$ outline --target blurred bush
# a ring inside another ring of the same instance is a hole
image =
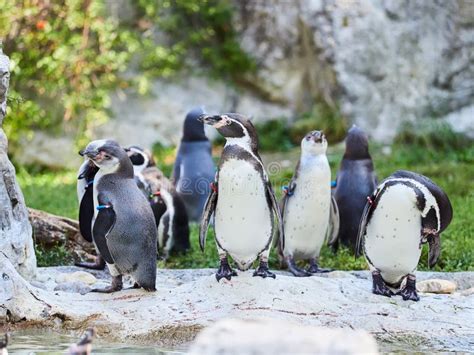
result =
[[[48,129],[54,132],[76,135],[81,145],[89,137],[95,127],[108,119],[110,115],[109,91],[113,89],[133,87],[141,94],[146,94],[152,77],[168,77],[187,66],[192,67],[197,57],[212,75],[231,78],[254,67],[253,62],[240,48],[236,39],[236,33],[232,27],[232,8],[229,0],[206,0],[195,2],[180,0],[171,1],[163,0],[150,1],[140,0],[132,2],[135,14],[132,21],[122,22],[108,15],[104,0],[71,0],[43,1],[3,0],[0,13],[0,36],[4,43],[4,52],[11,57],[11,80],[9,96],[9,115],[4,124],[13,149],[22,136],[30,137],[36,129]],[[140,72],[126,81],[120,74],[129,68],[136,69]]]

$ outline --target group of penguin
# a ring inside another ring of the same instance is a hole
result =
[[[229,280],[237,274],[227,259],[229,255],[240,270],[245,271],[258,259],[259,264],[252,276],[276,278],[275,274],[269,270],[268,260],[271,246],[276,244],[281,263],[286,265],[292,274],[300,277],[330,271],[319,267],[318,258],[325,239],[336,251],[340,243],[347,245],[357,254],[364,254],[372,274],[374,293],[390,297],[398,293],[405,300],[418,300],[414,275],[424,242],[429,244],[429,265],[434,266],[440,254],[440,236],[452,219],[452,207],[447,195],[431,180],[419,174],[407,171],[397,171],[378,185],[368,145],[368,136],[355,125],[350,129],[346,138],[346,149],[335,181],[331,183],[331,172],[326,153],[328,143],[322,131],[311,131],[301,140],[301,155],[290,183],[283,187],[284,196],[279,204],[259,153],[257,132],[249,119],[238,113],[211,115],[196,108],[187,114],[171,181],[157,168],[150,153],[138,146],[122,147],[112,139],[91,141],[80,153],[85,159],[79,170],[78,180],[79,218],[81,234],[96,247],[98,257],[94,263],[81,262],[76,265],[100,270],[107,265],[112,277],[112,285],[94,292],[114,292],[123,288],[122,275],[131,275],[136,289],[155,290],[157,248],[162,249],[165,258],[175,251],[180,252],[190,248],[188,220],[200,222],[199,238],[200,248],[204,250],[209,225],[213,224],[220,265],[216,275],[217,282],[223,278]],[[226,140],[217,168],[213,164],[210,143],[205,134],[204,125],[213,126]],[[310,261],[306,269],[300,268],[296,261]]]

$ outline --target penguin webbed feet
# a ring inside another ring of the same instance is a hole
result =
[[[375,271],[373,272],[372,273],[373,285],[372,292],[373,294],[380,295],[388,297],[395,295],[388,287],[383,279],[379,271]]]
[[[76,262],[73,264],[78,267],[82,267],[87,269],[96,270],[104,270],[106,265],[105,260],[99,255],[98,257],[97,255],[94,262],[86,262],[82,261]]]
[[[254,271],[253,276],[254,277],[259,276],[263,278],[267,278],[267,277],[276,279],[276,275],[273,272],[269,271],[268,262],[264,261],[260,261],[260,263],[257,269]]]
[[[111,293],[122,290],[123,286],[122,276],[120,275],[118,276],[113,276],[112,278],[112,282],[110,286],[103,288],[95,288],[90,291],[90,292],[103,293]]]
[[[232,269],[229,264],[227,257],[221,258],[220,265],[220,266],[215,276],[219,283],[220,279],[224,278],[230,281],[233,275],[234,276],[238,276],[237,272]]]
[[[308,277],[312,275],[311,273],[305,270],[300,268],[297,266],[293,257],[286,257],[286,262],[288,266],[288,270],[296,277]]]
[[[311,274],[327,273],[333,271],[332,269],[325,268],[321,268],[319,267],[317,262],[316,259],[312,258],[314,259],[310,259],[310,266],[308,267],[306,271]]]
[[[416,278],[415,276],[411,274],[407,276],[407,280],[405,285],[404,288],[397,292],[397,295],[401,295],[403,299],[404,300],[419,301],[419,297],[416,290]]]

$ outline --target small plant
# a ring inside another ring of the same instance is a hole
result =
[[[35,252],[37,260],[37,265],[40,267],[54,266],[71,264],[73,260],[71,255],[69,251],[62,245],[55,246],[49,249],[45,249],[38,245],[35,245]]]
[[[288,134],[288,129],[286,121],[284,119],[272,120],[266,122],[254,124],[258,134],[260,150],[263,151],[280,151],[284,152],[289,150],[294,147],[294,146]]]

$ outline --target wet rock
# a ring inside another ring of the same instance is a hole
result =
[[[262,320],[246,320],[230,319],[220,321],[202,331],[191,346],[189,353],[193,355],[242,354],[264,355],[269,354],[372,354],[378,354],[377,342],[369,333],[359,330],[322,328],[324,327],[304,326],[270,319]]]
[[[69,283],[76,282],[80,282],[89,285],[91,285],[97,282],[97,280],[95,276],[90,273],[83,271],[75,271],[77,272],[69,273],[62,273],[58,275],[54,280],[58,283],[63,283],[67,282]]]
[[[457,287],[456,283],[452,281],[440,279],[428,279],[430,280],[419,281],[416,285],[417,291],[425,293],[448,294],[455,292]]]
[[[461,291],[459,294],[463,296],[469,296],[474,295],[474,287],[471,287],[471,288]]]
[[[83,282],[77,281],[73,281],[75,282],[67,282],[59,283],[54,289],[54,291],[61,291],[71,293],[78,293],[82,295],[83,295],[91,291],[91,287],[90,287],[86,284]]]

